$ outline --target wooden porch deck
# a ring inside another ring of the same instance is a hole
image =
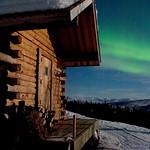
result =
[[[73,119],[65,119],[67,120],[62,120],[60,121],[56,124],[54,129],[55,129],[51,134],[51,135],[46,141],[50,142],[52,144],[58,145],[62,145],[66,148],[61,147],[61,149],[72,150],[80,150],[85,144],[92,136],[97,129],[99,129],[99,124],[97,120],[93,119],[77,119],[76,122],[76,138],[73,138]]]

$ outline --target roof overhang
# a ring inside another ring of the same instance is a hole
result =
[[[50,32],[49,33],[56,36],[53,36],[57,43],[56,48],[58,56],[61,58],[65,67],[72,66],[92,66],[99,65],[100,61],[99,45],[98,34],[98,30],[96,14],[96,10],[94,0],[79,0],[67,8],[59,9],[38,10],[21,12],[1,14],[0,17],[0,29],[4,28],[8,30],[18,30],[31,29],[44,28],[48,28]]]
[[[62,7],[54,9],[55,8],[49,8],[51,9],[46,8],[40,9],[40,7],[39,5],[39,9],[29,9],[27,8],[22,10],[22,11],[17,7],[20,7],[24,4],[16,6],[16,11],[14,10],[15,8],[13,8],[14,12],[14,13],[5,10],[3,11],[7,11],[4,13],[0,13],[0,28],[7,27],[24,29],[24,25],[25,26],[29,25],[30,29],[32,24],[33,24],[33,28],[37,28],[37,26],[42,27],[46,26],[51,23],[55,25],[61,23],[65,24],[63,25],[70,24],[71,24],[71,21],[75,18],[90,5],[93,3],[93,0],[76,0],[73,4],[63,8]],[[8,5],[7,7],[11,7],[11,5]],[[12,5],[13,6],[14,6],[14,4]],[[0,6],[1,8],[1,4]]]
[[[64,66],[68,67],[79,66],[96,66],[100,64],[100,54],[99,43],[98,32],[97,21],[96,17],[95,4],[93,3],[90,5],[81,13],[75,18],[77,20],[77,24],[75,25],[65,27],[65,26],[51,30],[51,28],[49,28],[50,32],[54,35],[54,41],[58,41],[56,47],[57,53],[63,61]]]

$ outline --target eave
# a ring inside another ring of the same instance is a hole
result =
[[[10,14],[0,15],[0,26],[1,30],[5,29],[6,30],[26,30],[45,28],[49,28],[49,34],[54,34],[54,39],[57,44],[55,45],[57,54],[62,60],[64,67],[81,66],[96,66],[100,64],[100,53],[98,35],[98,31],[96,14],[96,10],[94,0],[82,0],[69,7],[64,9],[50,10],[38,11],[30,12],[26,12]]]

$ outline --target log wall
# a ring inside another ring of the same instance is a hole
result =
[[[45,57],[52,61],[52,76],[51,97],[51,104],[50,109],[56,112],[55,119],[59,119],[63,118],[63,111],[64,113],[63,103],[65,88],[64,89],[65,77],[61,61],[57,58],[55,50],[47,29],[41,29],[39,30],[34,30],[20,31],[14,32],[5,36],[6,37],[4,41],[0,42],[0,63],[0,67],[5,67],[4,71],[1,79],[7,78],[7,83],[4,83],[4,87],[0,89],[1,93],[4,92],[6,93],[7,103],[9,105],[16,102],[17,106],[19,101],[24,100],[27,105],[35,106],[36,102],[39,106],[39,101],[40,97],[38,85],[39,81],[39,76],[37,75],[40,71],[37,71],[37,65],[39,65],[38,59],[38,55],[37,51],[40,50],[40,55]],[[1,51],[2,46],[3,44],[5,48]]]

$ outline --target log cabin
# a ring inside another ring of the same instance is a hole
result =
[[[98,27],[97,22],[95,0],[36,0],[38,1],[30,0],[13,0],[15,1],[7,0],[2,0],[0,4],[0,79],[0,104],[2,107],[5,103],[8,107],[13,104],[18,105],[20,101],[25,101],[25,106],[31,106],[37,109],[40,107],[51,111],[55,111],[55,120],[63,120],[65,117],[65,109],[64,105],[66,76],[65,71],[65,67],[94,66],[100,65],[100,55],[98,33]],[[77,120],[77,125],[80,124],[85,132],[79,136],[76,132],[76,139],[74,140],[71,149],[80,150],[98,127],[98,123],[96,121],[90,122],[87,121],[86,131],[83,125],[86,121]],[[65,124],[63,121],[62,126]]]

